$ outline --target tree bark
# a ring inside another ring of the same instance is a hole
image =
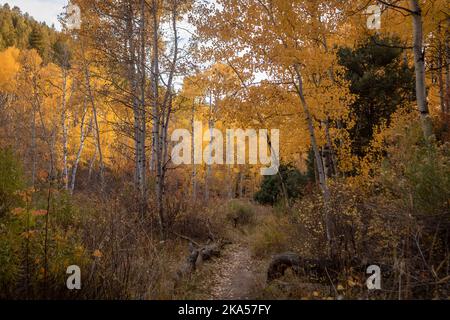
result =
[[[135,17],[132,3],[128,4],[127,13],[127,21],[126,34],[128,45],[127,59],[128,65],[128,78],[130,89],[134,119],[134,132],[135,154],[135,186],[138,196],[138,201],[139,213],[142,218],[146,215],[147,208],[146,171],[146,157],[145,142],[146,138],[145,101],[145,3],[141,0],[140,15],[141,13],[140,30],[140,39],[141,43],[140,47],[136,46],[135,39],[134,19]],[[138,60],[136,56],[138,51]]]
[[[161,113],[159,99],[160,67],[159,69],[159,22],[158,14],[159,10],[157,0],[152,0],[152,7],[153,35],[152,41],[153,55],[152,64],[153,82],[152,80],[153,118],[153,149],[155,166],[156,178],[155,189],[157,212],[159,220],[160,234],[163,239],[165,236],[165,217],[163,203],[162,161],[161,130]]]
[[[411,5],[413,24],[413,37],[414,41],[413,45],[416,81],[416,93],[417,103],[420,114],[423,134],[427,141],[433,134],[433,126],[429,111],[427,100],[427,96],[425,72],[425,53],[423,43],[423,29],[422,12],[418,0],[410,0],[410,7]]]
[[[95,130],[95,135],[97,148],[97,152],[99,157],[100,181],[100,186],[102,191],[104,188],[104,166],[103,153],[101,144],[101,140],[100,129],[97,110],[96,104],[91,84],[91,76],[88,61],[84,58],[84,63],[85,83],[90,104],[92,109],[93,115],[93,119]],[[84,57],[84,49],[82,46],[83,56]]]
[[[437,47],[438,52],[437,53],[437,67],[438,77],[437,75],[439,89],[439,93],[441,109],[441,114],[445,114],[447,109],[445,95],[446,95],[444,85],[444,78],[443,74],[444,68],[444,58],[445,48],[442,44],[441,40],[440,40],[442,36],[441,29],[441,24],[439,24],[438,29],[438,39],[439,43]]]
[[[195,99],[193,102],[192,108],[191,125],[192,129],[191,144],[191,151],[192,171],[192,199],[194,203],[196,202],[197,198],[197,173],[195,159],[195,138],[196,140],[195,133]]]
[[[69,191],[69,185],[68,154],[68,128],[66,123],[67,113],[66,93],[67,89],[67,71],[66,66],[62,66],[62,78],[63,82],[62,86],[61,109],[61,117],[62,135],[63,157],[63,182],[65,190]]]
[[[77,153],[75,161],[72,168],[72,172],[71,177],[70,186],[69,190],[70,194],[73,194],[75,188],[77,171],[81,158],[85,143],[85,141],[92,127],[92,117],[88,126],[88,130],[86,132],[86,126],[85,122],[87,113],[87,103],[85,100],[83,111],[82,118],[80,126],[80,144]]]
[[[309,107],[303,93],[303,82],[301,74],[299,65],[295,65],[294,68],[297,78],[296,90],[300,99],[307,122],[310,136],[310,139],[314,154],[319,178],[319,183],[324,199],[325,221],[326,237],[329,244],[330,256],[335,256],[335,241],[333,233],[333,225],[330,214],[330,192],[327,183],[327,179],[324,170],[322,159],[319,148],[317,143],[314,125],[312,119]]]

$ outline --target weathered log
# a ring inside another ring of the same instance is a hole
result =
[[[307,259],[300,257],[297,253],[288,252],[274,256],[269,266],[267,274],[267,282],[269,283],[285,275],[286,270],[291,269],[296,276],[308,276],[312,278],[331,280],[337,277],[339,268],[334,261],[326,259]]]
[[[212,243],[214,244],[208,245],[200,249],[200,254],[199,256],[201,260],[201,262],[207,261],[215,257],[219,257],[222,249],[221,245],[216,243]]]
[[[176,273],[176,277],[175,278],[177,282],[183,278],[190,275],[195,271],[199,264],[212,259],[220,256],[222,249],[227,245],[232,243],[226,240],[221,239],[217,242],[213,243],[209,243],[205,245],[201,245],[195,242],[188,237],[176,234],[181,238],[189,241],[189,255],[186,260],[186,261],[179,269]]]
[[[282,254],[276,255],[272,260],[269,266],[267,274],[267,282],[271,282],[281,277],[285,274],[286,270],[291,269],[296,274],[298,274],[300,269],[301,261],[300,257],[294,253],[288,252]]]

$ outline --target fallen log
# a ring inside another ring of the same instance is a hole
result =
[[[334,261],[325,259],[307,259],[300,257],[297,253],[288,252],[274,256],[269,266],[267,273],[267,282],[269,283],[284,276],[285,272],[290,269],[297,276],[308,276],[312,278],[331,280],[335,278],[338,274],[338,267]]]
[[[222,244],[214,243],[210,245],[208,245],[200,249],[199,258],[202,260],[199,262],[203,262],[213,259],[211,258],[219,257],[221,253],[222,248],[224,248],[220,245]]]
[[[267,274],[267,282],[269,283],[285,275],[286,270],[291,269],[297,276],[300,270],[301,260],[299,256],[294,253],[288,252],[274,256],[269,266]]]
[[[201,263],[205,262],[217,257],[220,257],[221,252],[226,245],[231,244],[231,242],[223,239],[220,239],[218,242],[210,243],[209,242],[205,245],[201,245],[188,237],[182,235],[176,234],[179,237],[188,241],[189,241],[189,254],[187,258],[185,263],[180,267],[176,274],[176,280],[180,280],[185,277],[193,273]]]

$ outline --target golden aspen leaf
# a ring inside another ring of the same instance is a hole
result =
[[[103,255],[101,251],[97,249],[97,251],[96,249],[93,253],[93,257],[100,258],[103,256]]]

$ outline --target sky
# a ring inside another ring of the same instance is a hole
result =
[[[64,11],[64,7],[68,4],[69,0],[0,0],[0,5],[9,4],[11,8],[15,6],[19,7],[22,12],[26,12],[36,20],[42,22],[46,22],[50,27],[53,23],[56,29],[60,29],[60,25],[58,21],[58,15]]]

